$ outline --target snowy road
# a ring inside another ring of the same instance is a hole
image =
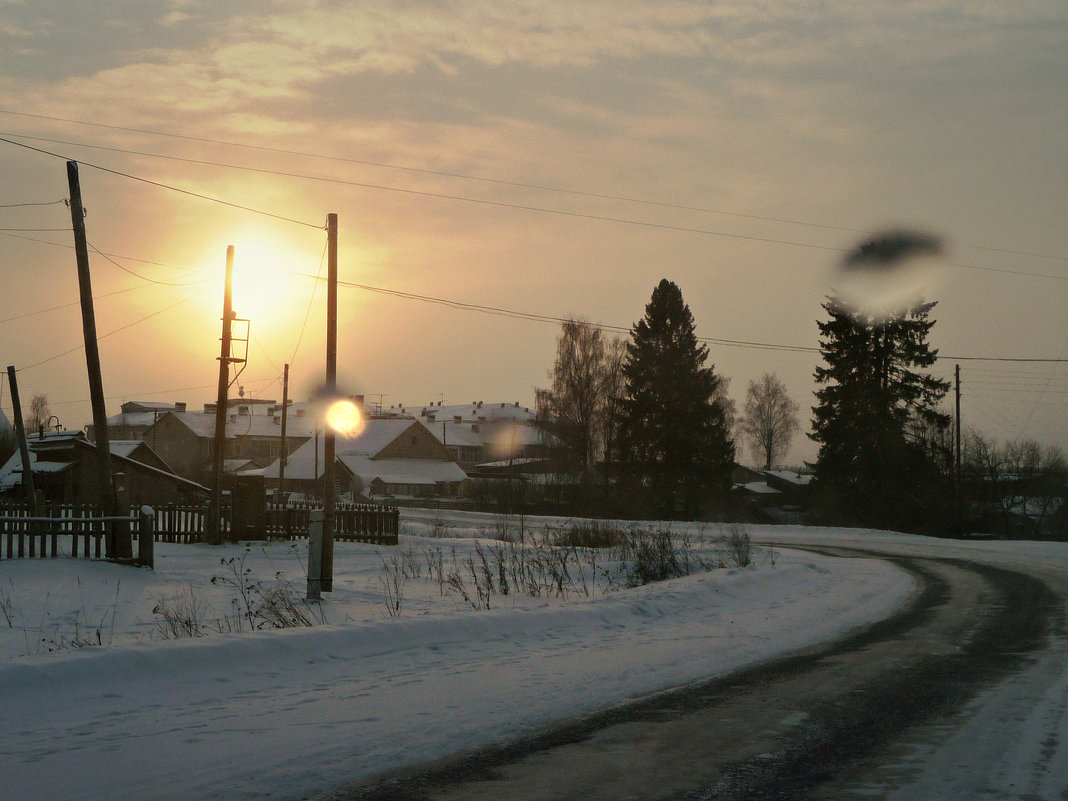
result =
[[[502,748],[483,749],[328,797],[342,799],[410,798],[433,800],[510,798],[661,799],[885,798],[890,799],[1063,799],[1068,783],[1065,647],[1063,612],[1068,583],[1062,550],[1031,543],[958,543],[872,534],[862,540],[852,533],[808,529],[776,533],[778,544],[875,550],[920,576],[926,588],[909,609],[842,643],[565,725]]]

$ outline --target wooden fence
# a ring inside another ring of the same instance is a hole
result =
[[[340,505],[335,509],[334,541],[348,541],[387,545],[396,545],[398,541],[399,525],[399,510],[395,507],[356,505]],[[309,537],[309,514],[314,507],[309,505],[291,506],[267,505],[266,532],[268,538],[300,539]]]
[[[103,558],[108,525],[125,526],[135,532],[131,542],[138,549],[129,561],[135,564],[153,566],[153,520],[148,507],[132,511],[130,515],[103,516],[99,507],[84,505],[49,505],[43,510],[44,515],[33,516],[26,506],[0,506],[0,559],[74,557]]]
[[[2,504],[0,508],[0,559],[64,557],[103,558],[107,524],[112,518],[103,518],[100,507],[88,505],[47,504],[40,517],[32,517],[25,504]],[[335,540],[388,545],[397,545],[399,529],[399,511],[394,507],[344,504],[335,510]],[[198,543],[206,540],[208,513],[205,505],[163,505],[152,508],[152,541],[176,543]],[[308,537],[311,505],[287,506],[267,504],[263,538],[298,539]],[[230,538],[230,509],[224,506],[220,521],[220,529],[224,540]],[[114,518],[115,522],[139,523],[141,510],[131,509],[129,517]]]

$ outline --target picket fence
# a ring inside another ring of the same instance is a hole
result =
[[[0,504],[0,559],[72,557],[103,558],[108,518],[104,518],[100,507],[91,505],[47,504],[34,518],[26,504]],[[399,530],[399,511],[394,507],[345,504],[335,510],[335,540],[390,545],[397,545]],[[155,542],[196,543],[206,541],[208,513],[205,505],[162,505],[153,508],[152,537]],[[286,506],[267,504],[262,535],[267,539],[299,539],[308,537],[311,505]],[[230,539],[230,509],[225,506],[219,519],[223,540]],[[121,518],[122,522],[137,523],[141,509],[130,509],[130,516]]]

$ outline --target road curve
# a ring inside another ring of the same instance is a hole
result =
[[[880,555],[918,576],[923,588],[910,605],[892,617],[841,640],[726,676],[560,725],[506,745],[469,752],[338,790],[323,798],[368,801],[480,799],[654,799],[993,798],[1035,799],[1064,797],[1053,767],[1066,724],[1064,602],[1068,594],[1068,573],[1042,556],[1027,559],[1001,548],[952,548],[931,540],[929,546],[866,543],[861,551],[830,534],[785,543],[830,554]],[[1043,719],[1037,722],[1026,715],[1029,708]],[[1006,692],[1013,712],[1006,712]]]

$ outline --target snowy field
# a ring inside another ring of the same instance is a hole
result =
[[[0,561],[0,799],[298,799],[389,769],[504,740],[552,722],[709,677],[829,639],[895,611],[915,589],[908,575],[878,560],[825,558],[781,548],[754,548],[753,565],[718,569],[624,590],[606,552],[579,557],[564,582],[558,575],[532,597],[518,593],[513,571],[508,594],[478,595],[482,555],[490,566],[547,557],[535,548],[522,557],[491,538],[504,527],[514,535],[519,522],[472,514],[449,518],[407,514],[399,548],[342,543],[336,546],[334,590],[319,607],[294,609],[324,622],[311,628],[250,630],[265,623],[251,611],[263,596],[278,597],[280,582],[290,581],[290,602],[303,596],[306,544],[272,543],[220,547],[158,544],[155,572],[73,559]],[[725,557],[720,529],[675,526],[672,533],[694,538],[693,559],[715,562]],[[754,538],[787,535],[803,540],[797,529],[749,528]],[[183,619],[206,636],[174,638]],[[534,532],[562,521],[527,518],[522,524]],[[917,539],[881,534],[890,543]]]

